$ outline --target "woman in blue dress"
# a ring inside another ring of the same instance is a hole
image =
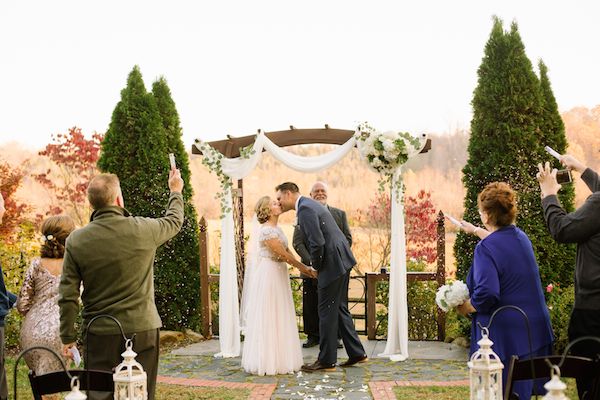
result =
[[[502,306],[513,305],[522,309],[527,315],[531,332],[531,347],[530,347],[526,322],[520,313],[511,309],[500,311],[494,318],[490,332],[490,339],[494,342],[493,349],[504,364],[503,375],[503,385],[506,381],[509,362],[513,355],[525,358],[552,354],[553,336],[548,309],[544,298],[538,267],[530,240],[525,233],[514,225],[517,212],[516,195],[507,183],[495,182],[487,185],[478,197],[479,214],[485,229],[479,228],[465,221],[461,221],[461,228],[466,232],[473,233],[482,239],[476,246],[472,265],[467,276],[470,299],[456,309],[461,315],[472,315],[471,334],[471,354],[478,349],[477,341],[481,339],[481,331],[477,323],[487,326],[493,312]],[[530,399],[533,386],[533,381],[516,381],[514,387],[514,392],[518,393],[520,399]],[[542,394],[543,388],[541,384],[536,386],[536,393]]]

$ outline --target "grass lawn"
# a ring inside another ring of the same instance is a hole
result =
[[[200,400],[207,399],[236,400],[247,399],[250,393],[249,389],[231,389],[207,387],[190,387],[174,385],[160,384],[157,385],[156,400],[162,400],[172,399],[183,400]],[[18,399],[31,399],[32,397],[28,377],[28,369],[24,360],[20,360],[17,379]],[[9,397],[13,399],[13,374],[15,357],[6,357],[6,369],[9,391]]]
[[[419,387],[415,386],[409,387],[402,387],[398,386],[393,388],[396,398],[400,400],[408,399],[415,400],[423,400],[430,399],[443,400],[468,399],[470,394],[468,386],[443,387],[439,386],[429,386]],[[566,396],[573,400],[578,398],[574,379],[567,379],[563,379],[567,384]],[[538,399],[542,399],[540,395]]]

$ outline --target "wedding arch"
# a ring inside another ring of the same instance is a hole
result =
[[[220,352],[215,356],[228,357],[239,357],[241,348],[239,318],[239,289],[243,274],[244,257],[243,252],[243,228],[242,201],[243,179],[251,173],[261,159],[263,151],[267,151],[276,159],[288,167],[301,172],[316,172],[334,165],[348,154],[361,140],[358,130],[333,129],[326,125],[324,129],[297,129],[291,126],[289,130],[266,132],[259,130],[256,135],[234,138],[208,143],[197,140],[192,147],[192,154],[202,154],[205,158],[204,163],[218,175],[223,190],[220,194],[222,217],[219,286],[219,332]],[[403,203],[400,182],[402,165],[398,165],[389,175],[392,187],[390,272],[387,343],[382,355],[396,361],[408,358],[408,316],[406,278],[406,254]],[[287,146],[315,143],[340,145],[333,150],[318,156],[299,156],[283,149]],[[431,141],[423,136],[413,147],[407,146],[406,160],[419,153],[424,153],[431,149]],[[234,217],[239,218],[238,223],[234,224]],[[238,185],[234,189],[233,181]]]

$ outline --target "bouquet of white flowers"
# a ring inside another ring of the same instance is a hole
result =
[[[458,280],[448,284],[444,285],[439,288],[436,294],[436,302],[439,308],[446,312],[462,304],[469,299],[469,291],[467,285],[463,282]]]
[[[426,142],[427,138],[424,134],[419,138],[414,137],[406,132],[379,132],[366,122],[362,122],[357,127],[355,136],[357,140],[357,146],[361,156],[367,163],[371,169],[381,174],[379,181],[379,191],[384,192],[386,183],[392,183],[392,177],[399,167],[407,161],[410,155],[414,154],[422,149]],[[400,177],[394,184],[393,188],[397,194],[401,194],[402,188],[402,182]]]
[[[380,173],[388,175],[393,174],[397,167],[403,164],[407,161],[411,151],[419,150],[423,145],[422,140],[426,140],[424,136],[420,139],[416,138],[405,132],[379,132],[367,123],[364,122],[358,125],[356,137],[357,139],[357,146],[361,155],[368,163],[371,168]]]

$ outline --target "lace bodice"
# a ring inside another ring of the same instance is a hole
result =
[[[261,226],[259,234],[259,256],[275,260],[280,261],[268,248],[265,243],[266,240],[274,239],[278,239],[282,244],[284,248],[288,248],[288,242],[287,238],[281,229],[281,228],[268,225],[265,224]]]

